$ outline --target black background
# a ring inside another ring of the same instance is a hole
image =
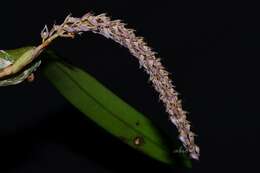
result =
[[[0,168],[0,172],[6,173],[13,172],[21,173],[62,172],[175,172],[227,172],[259,170],[258,166],[259,158],[259,87],[258,83],[259,77],[259,55],[260,37],[259,10],[257,4],[217,3],[210,3],[194,1],[86,1],[53,1],[49,0],[39,1],[1,1],[0,49],[10,49],[28,45],[36,45],[40,43],[40,32],[45,24],[52,25],[55,21],[59,24],[70,12],[75,16],[80,16],[90,11],[96,14],[106,12],[115,19],[122,19],[129,24],[128,26],[137,30],[137,35],[144,36],[149,44],[162,58],[163,63],[171,73],[177,90],[181,93],[184,108],[190,112],[189,118],[192,122],[194,131],[198,134],[197,141],[201,148],[201,161],[193,163],[193,169],[172,168],[152,160],[129,148],[100,129],[66,102],[40,73],[36,73],[36,81],[32,83],[24,83],[17,86],[5,87],[0,89]],[[93,34],[89,33],[74,40],[59,40],[52,47],[61,55],[67,58],[73,63],[85,69],[118,95],[140,111],[154,120],[159,128],[171,139],[176,140],[176,130],[167,120],[167,115],[155,92],[147,82],[148,76],[139,69],[137,60],[130,55],[128,51],[112,41]]]

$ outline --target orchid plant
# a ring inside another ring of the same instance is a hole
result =
[[[191,130],[190,123],[186,117],[187,113],[183,110],[181,102],[169,76],[169,72],[164,67],[154,51],[145,43],[143,38],[136,36],[134,30],[125,28],[126,25],[119,20],[112,20],[105,14],[95,15],[88,13],[79,18],[73,17],[71,15],[67,16],[63,23],[59,25],[54,25],[50,30],[46,25],[41,33],[42,43],[37,46],[26,47],[13,50],[0,50],[0,86],[16,85],[26,80],[33,81],[34,77],[33,74],[41,64],[41,60],[48,62],[43,71],[47,77],[63,96],[69,100],[72,104],[94,121],[112,134],[121,139],[128,139],[123,141],[137,149],[156,159],[167,163],[171,162],[169,157],[170,153],[165,152],[164,145],[159,134],[147,118],[131,107],[84,71],[70,65],[64,65],[64,62],[51,51],[45,51],[54,40],[60,37],[70,38],[72,39],[76,36],[85,32],[92,32],[113,40],[129,50],[132,55],[138,59],[140,65],[149,76],[149,80],[152,84],[155,90],[159,93],[159,97],[164,105],[170,121],[177,127],[179,134],[179,139],[182,143],[190,157],[199,160],[199,147],[195,144],[194,139],[195,134]],[[143,126],[137,127],[133,125],[136,121],[141,122]],[[114,122],[113,128],[108,122]],[[123,125],[122,121],[127,124],[127,128]],[[106,114],[113,114],[110,117]],[[98,107],[98,105],[103,105],[103,107]],[[78,98],[81,100],[79,104]],[[120,116],[120,120],[116,119]],[[77,99],[74,98],[78,95]]]

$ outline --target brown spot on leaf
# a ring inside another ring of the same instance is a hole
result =
[[[133,141],[136,146],[139,146],[143,144],[144,142],[144,141],[143,137],[138,136],[136,137],[135,137]]]

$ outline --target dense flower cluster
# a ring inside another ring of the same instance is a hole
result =
[[[104,14],[98,15],[96,16],[90,13],[88,13],[80,18],[75,18],[70,16],[69,15],[61,25],[54,25],[52,29],[49,32],[47,27],[45,27],[41,34],[43,41],[43,46],[44,44],[48,45],[54,38],[59,37],[73,37],[84,32],[89,31],[100,34],[119,43],[120,44],[125,47],[128,48],[132,55],[136,57],[139,61],[140,65],[149,75],[149,79],[152,83],[156,91],[159,93],[160,99],[164,104],[170,120],[177,128],[179,132],[179,138],[182,142],[187,151],[189,152],[191,157],[195,159],[199,159],[199,147],[195,144],[194,139],[194,133],[190,129],[190,122],[186,118],[186,112],[182,108],[181,102],[178,98],[178,94],[175,90],[172,82],[169,77],[169,73],[165,69],[161,63],[159,58],[155,57],[156,53],[144,42],[142,37],[137,37],[132,29],[126,29],[125,24],[118,20],[112,20]]]

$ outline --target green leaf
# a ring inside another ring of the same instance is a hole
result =
[[[168,164],[172,164],[176,163],[174,158],[171,155],[172,151],[164,141],[162,136],[148,118],[136,110],[110,91],[99,82],[86,72],[80,69],[65,63],[52,52],[47,52],[43,55],[45,60],[48,59],[48,63],[43,68],[43,72],[46,77],[68,101],[78,109],[85,115],[104,129],[125,143],[134,148],[157,160]],[[186,166],[190,167],[190,160],[186,158],[182,157],[182,161]]]

